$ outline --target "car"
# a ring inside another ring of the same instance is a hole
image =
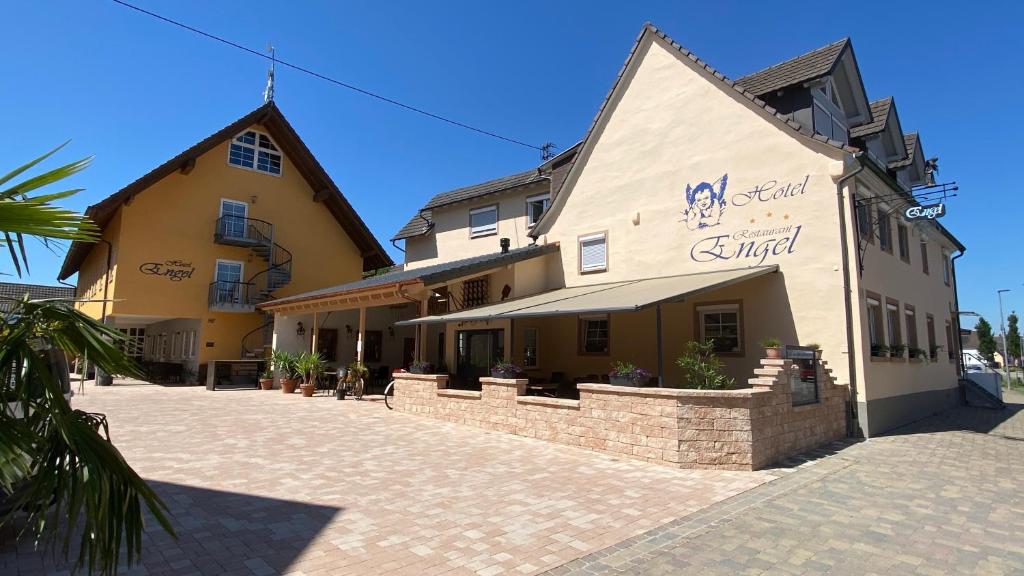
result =
[[[985,367],[979,364],[969,364],[965,366],[965,372],[984,372]]]

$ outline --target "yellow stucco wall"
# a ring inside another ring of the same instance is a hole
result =
[[[278,298],[361,278],[362,260],[358,249],[324,205],[313,201],[313,191],[289,158],[284,158],[280,177],[228,165],[228,142],[224,142],[197,159],[195,167],[187,176],[176,171],[140,193],[120,208],[107,232],[115,246],[117,268],[110,312],[120,325],[131,324],[135,317],[147,323],[152,318],[200,318],[199,361],[239,357],[241,337],[263,322],[258,313],[213,313],[208,310],[208,288],[214,278],[217,259],[241,261],[245,280],[267,267],[267,263],[245,248],[216,244],[213,238],[222,198],[249,203],[248,217],[272,222],[276,242],[293,253],[291,282],[274,293]],[[180,261],[192,269],[191,275],[176,282],[164,276],[142,274],[140,267],[146,263]],[[90,253],[79,275],[80,286],[102,273],[106,252],[98,244]],[[95,304],[83,308],[91,315],[98,316]]]
[[[442,207],[432,211],[433,229],[428,235],[406,239],[406,267],[410,269],[482,255],[497,253],[500,249],[499,238],[509,238],[512,249],[530,245],[534,241],[528,236],[529,230],[526,217],[526,198],[548,192],[549,184],[546,179],[535,184],[512,191]],[[498,228],[496,234],[475,238],[469,236],[469,210],[498,205]]]

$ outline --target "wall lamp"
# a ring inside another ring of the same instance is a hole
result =
[[[296,335],[301,337],[305,335],[306,331],[301,321],[297,322]]]

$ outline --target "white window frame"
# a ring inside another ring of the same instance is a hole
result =
[[[706,342],[709,338],[706,332],[706,327],[705,318],[706,314],[727,312],[736,314],[737,341],[737,345],[736,349],[716,352],[719,354],[736,355],[742,355],[744,350],[743,342],[744,338],[743,319],[741,307],[739,303],[723,303],[719,304],[704,304],[696,306],[696,312],[698,320],[698,334],[699,342]]]
[[[524,348],[523,355],[523,368],[531,369],[535,369],[539,367],[539,352],[540,348],[539,341],[539,328],[524,328],[523,333]],[[534,350],[533,355],[534,362],[532,364],[528,362],[529,355],[527,351],[529,346],[529,339],[526,335],[532,333],[533,345]]]
[[[239,267],[239,278],[237,282],[239,283],[239,289],[235,295],[235,304],[241,304],[243,299],[241,294],[240,287],[245,281],[245,272],[244,263],[245,262],[227,259],[216,259],[214,271],[214,281],[219,284],[221,281],[228,282],[228,280],[222,280],[219,276],[219,268],[220,264],[237,264]],[[218,291],[220,288],[218,284]]]
[[[243,210],[242,234],[238,236],[231,234],[225,234],[225,236],[232,238],[245,238],[246,234],[245,233],[246,224],[245,220],[249,219],[248,212],[249,205],[246,202],[222,197],[220,200],[219,211],[219,218],[222,218],[227,215],[232,216],[237,216],[234,214],[225,214],[225,205],[228,204],[242,206]],[[227,231],[225,226],[225,232]]]
[[[233,136],[229,143],[227,154],[227,164],[232,167],[277,177],[282,176],[284,165],[284,156],[279,145],[266,133],[252,128],[248,128]],[[232,145],[235,145],[253,150],[253,166],[251,167],[240,164],[233,163],[231,160]],[[259,169],[259,155],[261,151],[277,156],[280,169],[278,173]],[[256,134],[256,144],[251,144],[240,142],[237,139],[248,132],[252,132]],[[273,150],[263,148],[259,146],[259,136],[263,135],[275,149]]]
[[[869,345],[874,346],[880,346],[885,345],[885,331],[884,326],[878,326],[877,322],[885,322],[881,300],[868,296],[866,298],[867,322],[869,341]],[[878,312],[877,316],[873,313],[872,308],[877,308]]]
[[[599,232],[583,235],[578,238],[578,248],[579,270],[580,274],[603,272],[608,270],[609,251],[608,248],[608,232]],[[604,245],[604,260],[599,264],[584,265],[583,256],[584,244],[596,240],[602,240]]]
[[[609,314],[591,314],[578,316],[577,324],[579,333],[578,336],[578,355],[583,356],[609,356],[611,348],[611,323]],[[605,322],[606,342],[606,348],[602,351],[595,351],[591,352],[586,350],[587,336],[587,322]]]
[[[849,127],[844,117],[841,109],[833,103],[827,89],[831,89],[828,84],[822,89],[816,90],[817,94],[812,93],[812,114],[813,130],[817,133],[827,137],[847,144],[849,140]],[[821,131],[823,127],[818,125],[814,107],[815,106],[828,117],[828,132]],[[835,127],[838,124],[845,133],[842,137],[836,137]]]
[[[499,217],[498,204],[477,208],[469,210],[469,224],[470,238],[475,238],[494,235],[498,234],[498,219]],[[472,224],[473,216],[479,214],[487,213],[493,211],[494,215],[494,223],[485,226],[475,227]]]
[[[542,201],[543,205],[541,212],[538,216],[537,221],[545,214],[550,207],[550,193],[545,193],[532,196],[526,197],[526,211],[527,227],[530,228],[534,227],[536,223],[531,221],[531,217],[530,208],[532,203]]]

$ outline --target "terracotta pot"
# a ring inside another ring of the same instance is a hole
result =
[[[282,379],[281,384],[283,393],[288,394],[293,394],[298,384],[297,380],[290,379]]]
[[[773,347],[771,348],[765,348],[765,352],[766,358],[771,359],[780,359],[782,356],[781,347]]]
[[[303,397],[312,397],[315,391],[315,384],[303,384],[300,386],[301,392]]]
[[[259,379],[259,383],[262,390],[271,390],[273,386],[273,378],[269,379]]]

